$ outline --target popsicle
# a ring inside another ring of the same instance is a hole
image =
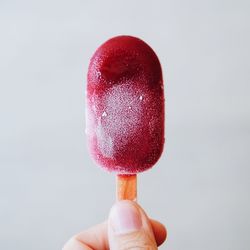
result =
[[[157,56],[150,46],[140,39],[132,36],[117,36],[107,41],[97,49],[90,61],[87,77],[86,108],[86,131],[89,150],[92,157],[99,166],[111,172],[117,173],[117,181],[118,199],[136,199],[136,174],[153,167],[160,157],[163,150],[164,140],[164,96],[162,74],[161,66]]]

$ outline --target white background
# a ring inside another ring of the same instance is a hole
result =
[[[164,73],[166,102],[166,143],[163,155],[157,165],[151,170],[139,175],[139,202],[151,216],[162,221],[168,228],[169,240],[161,249],[182,250],[250,250],[250,183],[249,179],[250,169],[250,68],[249,64],[250,24],[250,2],[242,0],[212,0],[208,1],[192,0],[141,1],[137,0],[117,1],[52,0],[34,1],[0,0],[0,182],[0,250],[47,250],[60,249],[70,236],[105,219],[115,198],[115,177],[97,168],[88,155],[85,136],[84,95],[86,84],[86,75],[89,59],[99,45],[112,36],[123,34],[138,36],[150,44],[159,56]]]

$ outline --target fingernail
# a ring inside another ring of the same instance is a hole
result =
[[[110,219],[111,225],[114,231],[114,233],[119,234],[126,234],[130,232],[137,231],[142,227],[142,222],[140,213],[138,209],[132,202],[128,201],[120,201],[122,202],[117,202],[112,208],[110,214]]]

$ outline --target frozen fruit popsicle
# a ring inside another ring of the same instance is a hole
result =
[[[160,63],[155,53],[146,43],[139,39],[131,36],[118,36],[107,41],[97,49],[90,61],[87,78],[86,119],[86,130],[89,148],[91,155],[98,165],[111,172],[116,172],[119,176],[119,182],[122,187],[118,187],[120,193],[129,193],[132,186],[136,187],[135,180],[136,174],[152,167],[157,161],[162,153],[164,142],[164,96],[162,74]],[[129,195],[123,194],[125,198]]]

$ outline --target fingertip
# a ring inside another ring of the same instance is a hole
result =
[[[151,219],[150,218],[151,223],[155,238],[156,241],[158,246],[159,246],[164,243],[164,242],[167,238],[167,230],[165,226],[161,223],[158,221]]]
[[[165,226],[160,222],[159,221],[148,218],[144,210],[137,202],[129,201],[122,201],[125,202],[129,202],[133,204],[134,206],[138,207],[139,210],[150,220],[152,228],[154,234],[155,240],[158,246],[162,245],[165,241],[167,238],[167,230]]]

